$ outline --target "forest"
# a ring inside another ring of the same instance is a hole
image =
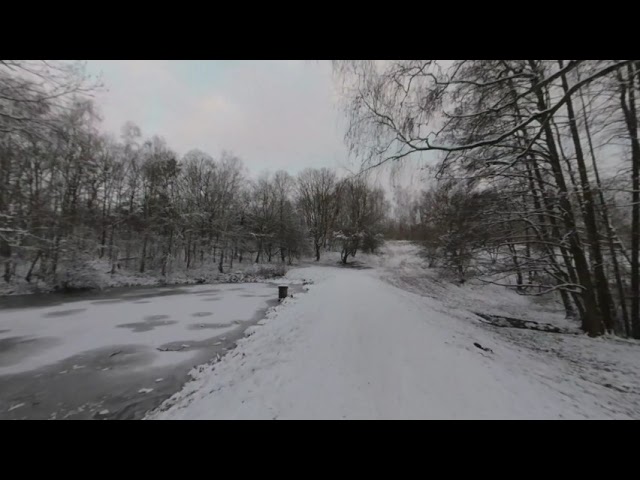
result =
[[[408,158],[435,156],[431,168],[436,184],[419,195],[400,194],[402,218],[395,218],[392,236],[422,242],[433,265],[453,273],[461,283],[474,276],[528,295],[558,295],[568,318],[574,318],[591,337],[607,332],[640,339],[640,146],[638,138],[638,96],[640,92],[640,62],[636,60],[461,60],[457,61],[415,60],[407,61],[334,61],[334,68],[342,79],[345,113],[350,123],[345,138],[352,152],[361,159],[364,170],[403,162]]]
[[[82,287],[96,272],[113,274],[124,271],[165,276],[171,272],[195,270],[230,272],[240,264],[288,264],[306,254],[319,260],[325,249],[339,250],[344,264],[360,250],[373,251],[379,245],[388,207],[383,190],[362,176],[342,175],[330,168],[306,169],[294,176],[284,172],[248,172],[239,157],[227,151],[215,157],[196,148],[178,156],[162,137],[142,135],[142,128],[128,121],[117,136],[101,132],[100,117],[91,93],[102,86],[85,73],[83,64],[36,61],[0,61],[0,258],[4,286],[38,284],[61,290]]]

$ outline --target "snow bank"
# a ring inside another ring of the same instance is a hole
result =
[[[0,280],[0,296],[9,295],[17,295],[52,292],[58,289],[102,289],[114,287],[139,286],[176,285],[234,283],[247,283],[260,282],[285,275],[287,269],[286,265],[279,263],[268,264],[238,263],[229,272],[219,273],[217,265],[213,264],[183,271],[175,271],[163,276],[157,271],[151,270],[142,274],[133,270],[120,269],[111,274],[111,265],[107,261],[97,260],[79,261],[61,265],[56,282],[44,282],[34,277],[31,283],[24,282],[24,275],[16,275],[9,284]]]

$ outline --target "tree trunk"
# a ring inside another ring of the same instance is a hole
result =
[[[600,204],[600,211],[607,233],[607,241],[617,288],[620,308],[622,315],[622,319],[626,336],[631,336],[631,330],[627,306],[627,302],[625,294],[625,286],[622,277],[616,253],[615,238],[615,233],[611,224],[608,212],[608,207],[603,194],[601,182],[597,165],[595,151],[593,145],[586,109],[586,105],[583,97],[582,90],[579,91],[583,110],[584,122],[584,126],[592,162],[592,168],[594,173]]]
[[[107,215],[107,209],[106,192],[105,197],[103,201],[102,216],[102,220],[101,225],[102,223],[101,234],[101,244],[99,258],[103,258],[105,250],[106,243],[107,229],[107,223],[106,219]]]
[[[38,251],[38,252],[29,269],[25,278],[26,281],[30,283],[32,277],[32,273],[37,262],[40,258],[42,254],[42,251]]]
[[[632,334],[633,338],[640,339],[640,142],[638,138],[638,121],[635,100],[635,84],[636,66],[629,65],[628,70],[628,75],[626,79],[619,76],[621,87],[621,104],[631,145],[632,179],[631,249],[631,311],[630,315]]]
[[[257,253],[255,261],[255,263],[259,263],[261,253],[262,249],[262,240],[259,240],[258,242],[257,249]]]
[[[582,247],[573,212],[572,206],[568,198],[568,192],[559,156],[550,124],[545,118],[542,122],[542,131],[549,154],[549,161],[559,193],[559,204],[569,243],[569,249],[575,263],[576,273],[582,289],[582,298],[584,305],[583,329],[591,336],[600,336],[603,332],[603,325],[598,306],[595,300],[595,291],[588,263]],[[536,92],[538,108],[542,111],[548,109],[543,90],[538,88]],[[534,61],[530,60],[529,62],[533,70],[537,68]],[[540,80],[534,79],[533,86]]]
[[[11,279],[11,266],[12,262],[10,258],[8,258],[5,262],[5,271],[3,277],[6,283],[10,283]]]
[[[141,256],[140,269],[139,268],[140,273],[144,273],[145,269],[145,263],[147,252],[148,235],[145,233],[143,241],[142,252]]]
[[[61,240],[60,235],[56,235],[54,242],[54,245],[52,254],[52,258],[51,273],[55,276],[57,270],[59,255],[59,248]]]
[[[508,247],[512,257],[512,259],[516,273],[516,283],[517,287],[516,288],[518,292],[522,292],[523,288],[523,278],[522,271],[519,264],[517,253],[515,246],[509,241]]]
[[[219,262],[218,267],[220,273],[224,273],[223,263],[224,261],[224,248],[220,248],[220,258]]]
[[[535,156],[530,154],[525,157],[528,186],[532,196],[534,211],[538,212],[539,229],[533,230],[542,242],[553,269],[561,279],[561,283],[571,282],[577,285],[577,277],[565,247],[561,243],[559,247],[566,269],[566,273],[555,258],[556,252],[550,244],[553,238],[561,239],[554,215],[554,209],[545,193],[545,186],[539,166]],[[580,296],[573,292],[570,297],[565,289],[560,289],[560,294],[565,310],[567,318],[575,318],[575,309],[572,307],[571,297],[582,319],[584,317],[584,310]],[[519,140],[524,149],[530,142],[525,130]],[[517,97],[513,82],[509,81],[513,96]],[[516,103],[515,108],[516,115],[521,116],[520,110]],[[550,220],[547,225],[542,205]],[[547,226],[552,230],[550,235]]]
[[[534,209],[539,212],[538,217],[541,227],[540,238],[544,243],[545,250],[549,256],[549,260],[553,268],[565,283],[570,282],[576,284],[578,283],[578,279],[566,249],[562,244],[559,248],[566,269],[566,273],[555,258],[556,252],[547,242],[551,242],[553,238],[560,239],[561,235],[554,216],[554,209],[549,200],[545,194],[544,183],[540,169],[535,157],[531,156],[528,163],[531,163],[531,167],[527,166],[530,188],[533,197]],[[584,318],[584,309],[582,303],[581,296],[575,293],[570,297],[565,289],[560,289],[560,293],[566,313],[567,318],[571,318],[575,317],[575,310],[571,306],[571,297],[581,317],[579,318]],[[547,231],[547,224],[542,208],[543,206],[548,215],[551,234]],[[534,175],[540,194],[538,195],[534,181]]]
[[[111,268],[110,273],[113,274],[115,273],[117,263],[116,258],[114,252],[114,239],[115,223],[112,223],[110,230],[109,241],[109,260],[111,264]]]
[[[593,265],[598,305],[606,330],[613,333],[614,325],[612,314],[613,306],[607,278],[604,268],[604,260],[602,254],[595,210],[595,203],[588,176],[572,101],[569,96],[566,103],[570,130],[572,135],[582,190],[582,206],[587,233]],[[563,89],[566,95],[569,90],[566,74],[561,75]],[[563,69],[563,63],[560,59],[559,64]]]
[[[187,271],[190,267],[191,261],[191,234],[189,234],[187,238],[187,241],[185,253],[186,257],[185,259],[186,265],[186,267]]]
[[[166,249],[165,253],[163,257],[162,269],[161,273],[163,277],[166,276],[166,272],[167,268],[168,260],[170,256],[173,245],[173,231],[172,229],[169,235],[168,245]]]

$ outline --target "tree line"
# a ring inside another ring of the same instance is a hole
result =
[[[99,116],[89,94],[97,87],[79,66],[65,63],[25,61],[0,61],[0,260],[3,264],[2,275],[5,283],[43,281],[54,286],[60,284],[67,271],[95,265],[109,272],[126,271],[167,275],[170,271],[208,268],[229,273],[237,263],[288,263],[309,253],[319,260],[326,248],[339,248],[344,263],[359,250],[373,251],[378,245],[387,207],[383,191],[361,176],[342,177],[328,168],[303,170],[297,177],[281,171],[252,178],[238,157],[225,151],[218,158],[196,149],[179,156],[160,136],[143,137],[140,127],[128,122],[119,136],[101,133]]]

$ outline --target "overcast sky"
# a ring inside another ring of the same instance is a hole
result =
[[[106,90],[96,97],[104,118],[103,125],[105,130],[117,133],[128,119],[140,126],[145,136],[155,134],[162,136],[180,154],[197,147],[215,156],[226,148],[242,158],[251,171],[286,169],[292,174],[306,167],[339,166],[346,164],[347,152],[343,142],[344,123],[338,107],[336,90],[329,61],[88,61],[88,68],[92,74],[101,73]]]
[[[90,74],[101,76],[106,89],[95,96],[103,118],[103,129],[118,135],[125,121],[133,121],[141,128],[144,136],[159,135],[165,138],[172,149],[182,154],[195,147],[217,157],[223,149],[231,151],[241,158],[253,176],[267,170],[273,172],[282,168],[293,175],[307,167],[326,167],[358,169],[357,161],[349,158],[343,139],[346,123],[339,106],[339,94],[329,61],[178,61],[174,60],[134,61],[90,61],[86,63]],[[420,176],[410,171],[398,177],[397,182],[405,186],[421,187]],[[386,172],[376,172],[379,183],[389,189],[390,183]]]
[[[216,157],[224,149],[231,151],[241,158],[253,176],[267,170],[273,172],[281,168],[293,174],[307,167],[326,167],[358,169],[358,162],[349,158],[343,139],[346,123],[339,107],[339,94],[329,61],[180,61],[172,60],[142,61],[87,61],[89,72],[95,75],[101,74],[105,89],[96,96],[103,118],[103,129],[118,135],[123,124],[130,120],[138,125],[146,137],[156,134],[165,138],[171,148],[182,154],[191,149],[201,149]],[[428,175],[416,171],[419,160],[403,161],[407,166],[397,180],[402,186],[417,189],[424,188]],[[385,188],[389,186],[386,172],[375,172]],[[618,168],[613,164],[603,166],[603,170]],[[430,164],[436,163],[432,154]]]

